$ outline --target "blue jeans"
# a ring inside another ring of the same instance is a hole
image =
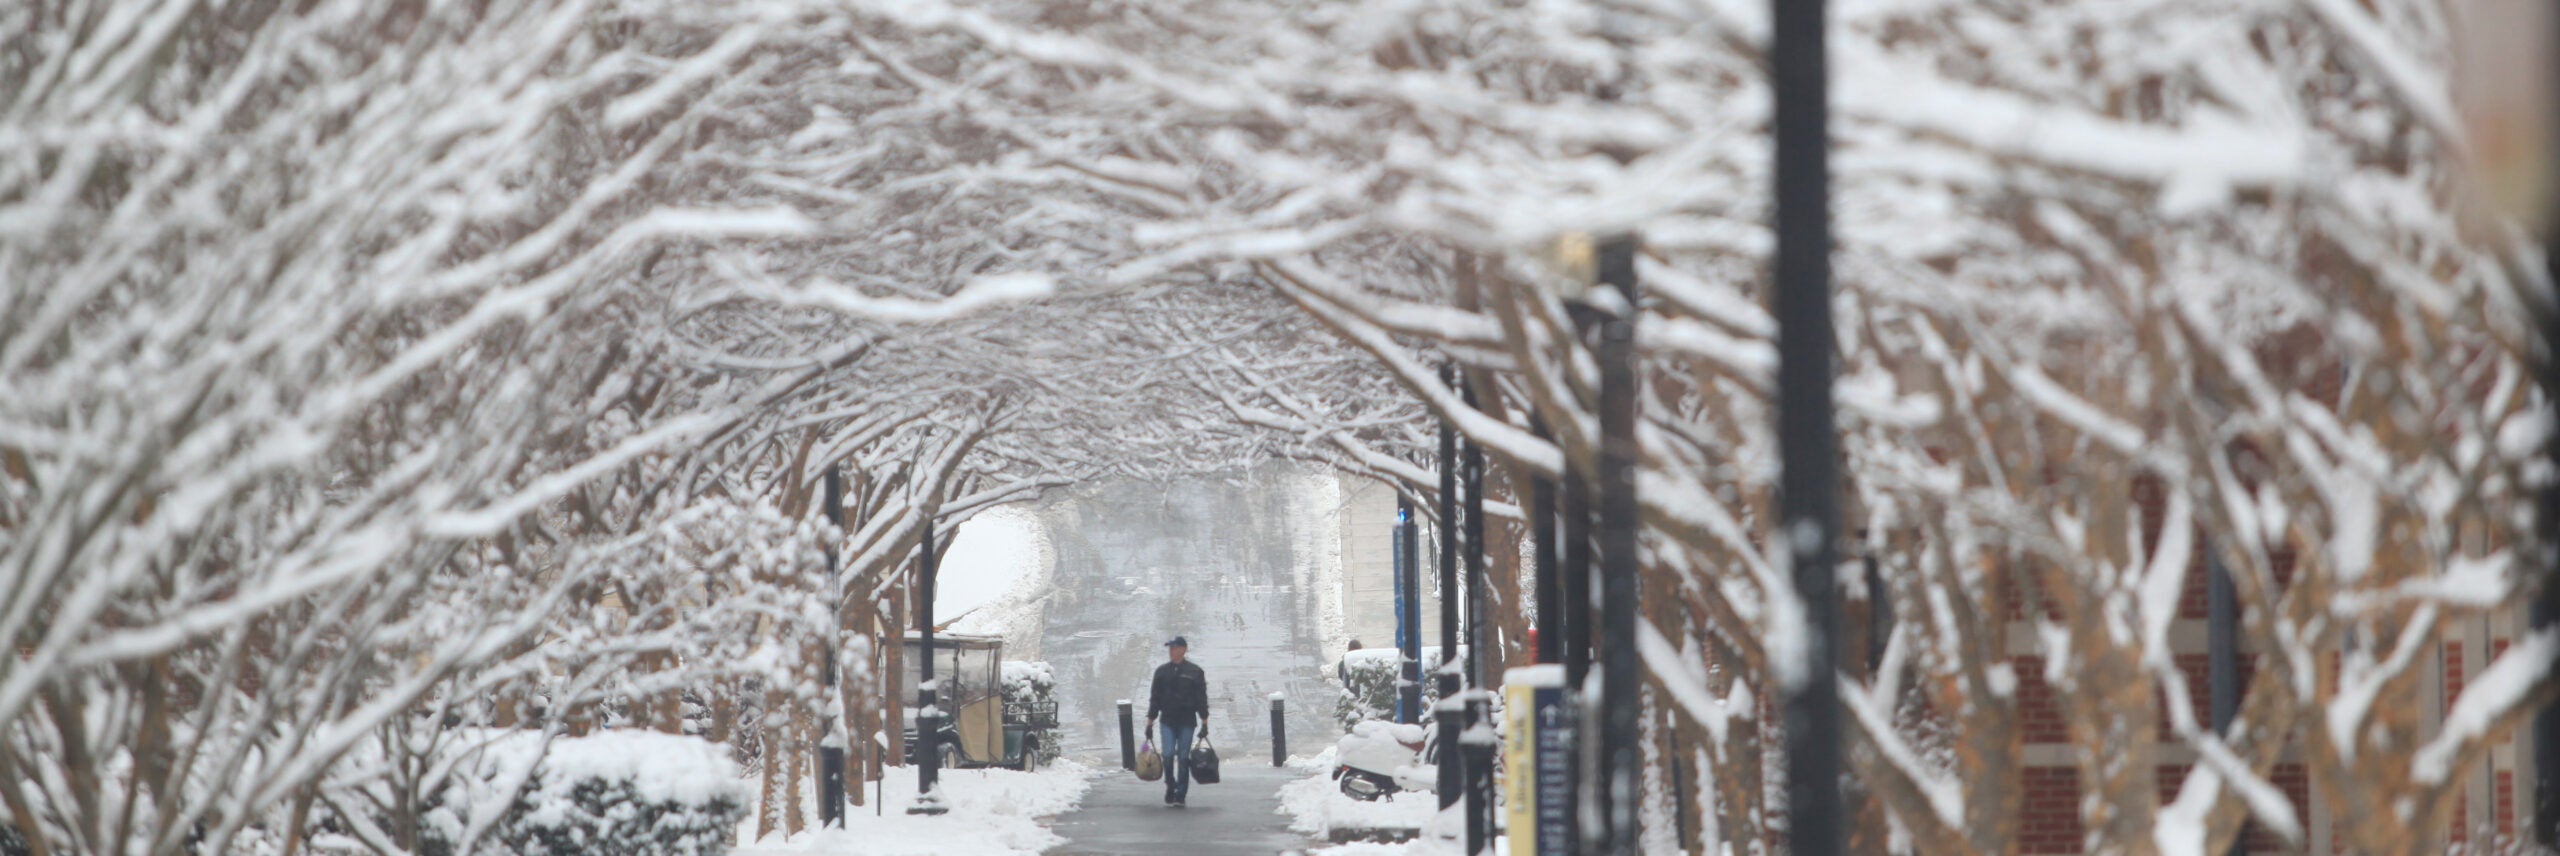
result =
[[[1178,726],[1166,723],[1159,725],[1161,737],[1159,746],[1164,759],[1166,791],[1168,799],[1178,802],[1185,801],[1190,781],[1190,756],[1197,727],[1193,725]]]

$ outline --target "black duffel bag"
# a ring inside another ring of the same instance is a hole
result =
[[[1190,772],[1192,780],[1201,784],[1217,784],[1219,780],[1219,760],[1207,734],[1203,732],[1190,756]]]

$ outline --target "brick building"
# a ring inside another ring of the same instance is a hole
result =
[[[2083,853],[2077,774],[2065,713],[2045,678],[2047,664],[2036,648],[2036,634],[2020,608],[2011,612],[2011,662],[2018,679],[2018,701],[2028,763],[2023,778],[2026,801],[2020,852],[2030,854]],[[2523,827],[2518,811],[2531,803],[2518,792],[2531,790],[2530,771],[2523,768],[2527,735],[2522,730],[2493,750],[2485,766],[2466,776],[2450,839],[2457,844],[2487,845],[2515,839]],[[2525,627],[2519,612],[2485,619],[2447,621],[2434,656],[2424,659],[2421,681],[2430,698],[2423,710],[2429,730],[2438,726],[2469,675],[2479,674]],[[2250,853],[2348,854],[2323,806],[2313,800],[2298,746],[2289,748],[2270,776],[2304,821],[2308,847],[2297,850],[2253,824],[2244,836],[2243,851]],[[2195,721],[2209,722],[2207,687],[2211,662],[2206,564],[2201,552],[2189,573],[2172,634],[2176,660],[2192,688]],[[2172,762],[2158,768],[2163,800],[2172,799],[2193,762],[2192,751],[2174,744],[2163,720],[2163,752]],[[2253,650],[2243,641],[2235,659],[2239,686],[2249,685]],[[2279,584],[2290,579],[2290,560],[2279,555],[2277,567]]]

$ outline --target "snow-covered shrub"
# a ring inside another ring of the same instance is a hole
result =
[[[1338,664],[1336,677],[1340,680],[1342,689],[1337,702],[1335,718],[1345,733],[1350,733],[1361,721],[1393,719],[1396,707],[1401,664],[1398,650],[1391,648],[1371,648],[1348,652]],[[1436,682],[1432,681],[1426,667],[1423,685],[1423,701],[1427,705],[1437,700]],[[1427,646],[1421,649],[1421,661],[1426,664],[1437,662],[1438,646]]]
[[[1001,664],[1001,681],[1004,700],[1008,702],[1043,702],[1052,700],[1056,681],[1052,667],[1047,662],[1007,660]]]
[[[1038,769],[1056,761],[1062,755],[1062,747],[1055,737],[1040,732],[1056,727],[1054,690],[1056,685],[1054,670],[1047,662],[1006,660],[1002,663],[1000,683],[1003,701],[1008,705],[1008,722],[1013,724],[1016,710],[1033,729],[1025,738],[1028,744],[1023,769]]]
[[[610,731],[582,738],[557,738],[544,748],[538,734],[518,733],[497,737],[463,769],[422,823],[422,855],[447,856],[464,852],[540,856],[611,853],[632,856],[717,856],[727,851],[748,811],[750,793],[724,748],[698,738],[639,731]],[[474,821],[494,811],[498,816],[474,846],[464,846]]]

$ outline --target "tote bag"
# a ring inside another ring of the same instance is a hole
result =
[[[1135,772],[1140,779],[1146,781],[1155,781],[1160,779],[1164,772],[1164,763],[1161,755],[1149,740],[1144,743],[1136,759]]]
[[[1215,784],[1219,782],[1219,760],[1207,734],[1202,734],[1190,757],[1192,781],[1202,784]]]

